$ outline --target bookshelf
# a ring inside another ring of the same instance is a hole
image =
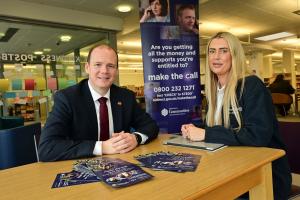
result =
[[[9,90],[11,91],[0,92],[2,105],[1,108],[1,116],[14,116],[23,117],[25,122],[35,121],[40,119],[44,119],[48,114],[48,109],[50,108],[51,102],[50,100],[52,96],[52,92],[49,90],[19,90],[15,91]]]
[[[33,103],[28,103],[24,104],[14,104],[14,112],[13,110],[14,115],[12,116],[18,116],[23,117],[25,122],[32,121],[34,121],[35,120],[34,105]]]
[[[296,89],[299,90],[300,90],[300,74],[298,75],[296,75]]]

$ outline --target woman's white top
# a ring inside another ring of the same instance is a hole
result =
[[[225,85],[221,88],[220,89],[218,84],[217,91],[217,107],[215,113],[215,125],[217,125],[218,118],[220,117],[222,108],[222,103],[224,95],[225,87]]]

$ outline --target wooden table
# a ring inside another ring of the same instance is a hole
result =
[[[161,171],[155,171],[145,168],[143,169],[155,176],[152,180],[143,182],[126,188],[116,189],[110,187],[100,182],[61,188],[51,189],[52,184],[57,174],[71,171],[72,166],[75,161],[64,161],[48,163],[36,163],[23,166],[0,171],[0,186],[1,190],[0,199],[6,200],[15,199],[29,199],[33,200],[38,199],[65,199],[77,199],[81,200],[85,199],[126,200],[142,199],[161,200],[188,199],[214,200],[223,199],[221,200],[232,199],[249,190],[251,199],[268,200],[273,199],[271,168],[271,162],[276,159],[284,155],[284,151],[275,149],[252,147],[227,147],[214,152],[162,145],[163,141],[170,135],[160,135],[158,139],[149,144],[141,146],[129,153],[120,155],[113,155],[109,157],[117,157],[135,163],[139,163],[132,157],[141,154],[145,154],[151,152],[161,151],[182,152],[202,155],[199,166],[195,172],[180,173]]]

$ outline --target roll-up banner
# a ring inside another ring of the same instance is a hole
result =
[[[198,0],[139,0],[140,14],[140,21],[143,59],[144,79],[144,87],[146,106],[147,112],[155,119],[159,126],[161,133],[179,133],[182,124],[195,122],[196,123],[201,121],[200,71],[199,56],[199,40],[198,15]]]

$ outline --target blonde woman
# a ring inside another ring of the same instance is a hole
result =
[[[249,146],[268,147],[282,149],[286,149],[279,135],[278,124],[274,110],[270,93],[261,80],[256,75],[246,76],[245,55],[240,42],[237,37],[227,32],[220,32],[211,38],[208,44],[207,51],[205,92],[208,104],[205,126],[201,128],[190,124],[182,125],[181,131],[183,136],[191,140],[203,141],[214,143],[222,143],[231,146]],[[285,156],[272,163],[274,200],[286,200],[290,191],[291,177],[287,157]]]

